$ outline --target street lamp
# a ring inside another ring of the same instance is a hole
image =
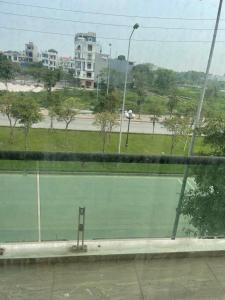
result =
[[[127,134],[125,147],[127,148],[128,146],[128,141],[129,133],[131,118],[132,120],[135,116],[135,113],[134,115],[132,110],[128,110],[130,111],[125,111],[125,113],[124,113],[126,118],[128,119],[128,125]]]
[[[130,50],[130,45],[132,36],[135,30],[139,28],[139,24],[136,23],[133,27],[133,29],[129,38],[128,49],[127,57],[127,61],[125,75],[124,89],[123,98],[121,113],[120,118],[120,126],[119,139],[118,152],[119,154],[121,150],[122,132],[122,128],[124,112],[126,96],[127,79],[128,75],[129,60]]]
[[[108,59],[108,68],[107,83],[107,96],[109,92],[109,88],[110,74],[110,66],[111,52],[111,48],[112,44],[110,42],[109,44],[109,50],[110,48]]]

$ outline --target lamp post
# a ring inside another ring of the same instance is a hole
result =
[[[107,82],[107,96],[109,92],[109,88],[110,76],[110,66],[111,52],[111,48],[112,44],[110,42],[109,44],[109,50],[110,48],[108,59],[108,67]]]
[[[129,60],[130,50],[130,45],[132,36],[135,30],[139,28],[139,24],[136,23],[133,27],[133,29],[131,33],[129,38],[128,49],[127,58],[126,67],[125,76],[124,89],[122,105],[121,113],[120,118],[120,127],[119,138],[118,151],[119,155],[121,151],[122,131],[122,128],[124,112],[126,96],[127,79],[128,75]]]
[[[126,118],[128,119],[128,125],[127,134],[125,147],[127,148],[128,147],[128,143],[129,133],[131,118],[132,120],[135,116],[135,113],[134,115],[132,110],[128,110],[130,111],[125,111],[125,113],[124,113]]]

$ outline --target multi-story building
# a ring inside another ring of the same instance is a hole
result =
[[[116,71],[121,73],[125,73],[126,71],[127,65],[127,61],[125,56],[123,55],[119,55],[118,58],[110,59],[110,68]],[[129,61],[128,64],[128,71],[129,73],[132,69],[134,65],[134,63]]]
[[[25,44],[25,50],[26,62],[31,63],[35,62],[39,62],[40,60],[37,46],[32,42],[28,42],[30,43]]]
[[[80,80],[80,85],[85,88],[94,88],[94,79],[95,59],[98,46],[96,43],[96,34],[91,32],[87,32],[89,33],[76,33],[74,42],[75,48],[75,70],[74,77]]]
[[[49,49],[41,53],[41,58],[43,66],[47,67],[48,69],[55,70],[57,67],[58,69],[58,53],[57,51],[53,49]]]
[[[71,70],[74,74],[75,70],[75,62],[74,58],[70,57],[60,57],[59,60],[59,67],[65,72],[69,72]]]
[[[17,51],[13,51],[9,50],[10,51],[4,51],[3,53],[7,58],[8,59],[13,62],[18,63],[22,63],[26,60],[26,56],[24,51],[22,52]]]
[[[95,78],[95,80],[96,82],[98,77],[102,72],[103,70],[107,70],[109,62],[108,59],[109,59],[109,55],[100,53],[96,53],[95,66],[94,74]]]

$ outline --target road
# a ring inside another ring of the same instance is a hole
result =
[[[74,130],[79,130],[98,131],[99,129],[94,125],[93,124],[94,120],[94,116],[90,114],[79,114],[73,122],[69,125],[69,129]],[[153,122],[149,122],[149,117],[145,116],[144,116],[140,118],[142,119],[141,120],[137,119],[131,121],[130,130],[131,133],[152,133],[153,128],[152,123]],[[48,116],[44,115],[42,121],[37,124],[33,124],[33,128],[49,128],[50,126],[50,120]],[[169,134],[168,130],[160,123],[156,123],[155,128],[155,133],[160,134]],[[0,126],[9,126],[9,123],[7,117],[0,114]],[[55,120],[53,124],[55,129],[63,129],[65,128],[65,124],[66,123]],[[122,127],[123,132],[127,132],[127,120],[125,119],[123,123],[123,129]],[[119,126],[116,126],[113,130],[113,132],[118,132],[119,130]],[[20,127],[20,124],[16,125]]]

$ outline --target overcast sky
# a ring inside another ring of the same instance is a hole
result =
[[[139,22],[140,28],[133,34],[133,39],[141,39],[165,41],[180,41],[180,43],[152,42],[142,42],[132,41],[130,59],[138,63],[150,62],[162,67],[165,67],[180,71],[185,70],[193,70],[204,71],[209,53],[210,43],[181,43],[181,41],[211,41],[213,31],[195,30],[171,30],[142,28],[142,26],[176,27],[209,29],[214,27],[215,20],[192,20],[154,19],[131,17],[122,17],[103,15],[86,14],[64,11],[60,11],[12,5],[0,1],[0,26],[40,31],[57,32],[69,34],[91,31],[96,32],[98,41],[102,46],[104,54],[109,51],[108,43],[112,43],[112,56],[126,55],[128,41],[115,39],[122,38],[127,39],[134,23]],[[110,13],[111,14],[149,16],[176,18],[183,18],[216,19],[219,0],[118,0],[13,0],[7,1],[12,2],[74,10]],[[73,36],[61,36],[39,33],[8,30],[0,28],[0,50],[23,50],[25,42],[32,41],[42,50],[53,48],[59,51],[59,55],[66,56],[73,56]],[[212,64],[211,73],[220,74],[225,73],[225,30],[219,30],[217,40],[224,43],[217,43]],[[5,15],[1,12],[39,16],[49,18],[58,18],[86,22],[94,22],[130,25],[130,27],[121,27],[74,23],[70,22],[31,18],[26,16]],[[225,29],[225,3],[221,15],[220,29]]]

